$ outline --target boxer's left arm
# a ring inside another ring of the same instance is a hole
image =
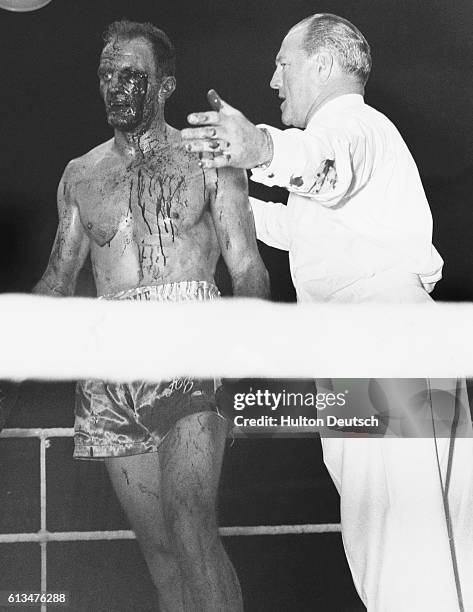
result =
[[[60,297],[73,295],[78,275],[84,263],[90,248],[89,239],[81,223],[79,210],[73,196],[73,187],[77,173],[75,162],[71,162],[66,168],[58,187],[57,198],[59,224],[47,267],[42,277],[33,289],[33,293],[43,295],[56,296]]]
[[[248,185],[245,171],[228,167],[217,170],[215,181],[212,181],[211,199],[210,203],[213,220],[222,254],[232,280],[233,295],[241,297],[253,297],[265,299],[269,298],[269,276],[259,253],[256,240],[254,221],[248,198]]]

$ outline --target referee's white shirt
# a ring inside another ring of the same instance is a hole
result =
[[[289,251],[291,273],[299,301],[338,301],[347,301],[343,297],[348,288],[349,301],[360,299],[370,279],[386,278],[386,283],[398,282],[401,286],[403,274],[409,283],[414,279],[429,292],[441,277],[443,261],[432,244],[432,217],[416,165],[405,143],[396,128],[385,116],[366,104],[360,94],[346,94],[328,102],[312,116],[305,131],[294,128],[281,130],[265,125],[273,138],[275,155],[267,169],[253,169],[252,180],[271,186],[283,186],[290,192],[287,206],[250,198],[258,238],[270,246]],[[324,182],[324,169],[333,163],[334,167]]]

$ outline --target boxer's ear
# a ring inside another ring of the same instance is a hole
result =
[[[161,81],[158,94],[160,98],[164,100],[170,97],[174,91],[176,87],[176,80],[174,76],[165,76]]]

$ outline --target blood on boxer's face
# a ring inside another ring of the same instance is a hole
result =
[[[156,67],[151,46],[145,39],[116,39],[105,46],[102,53],[98,70],[101,94],[104,101],[108,122],[110,126],[124,132],[133,132],[147,129],[157,110],[157,80]]]

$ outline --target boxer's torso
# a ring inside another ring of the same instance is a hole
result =
[[[92,266],[98,294],[108,294],[134,287],[189,280],[212,280],[220,251],[210,209],[210,194],[216,186],[215,174],[205,173],[199,168],[196,157],[186,154],[177,131],[172,130],[167,140],[150,151],[128,159],[116,150],[113,140],[104,143],[75,162],[78,166],[73,179],[67,183],[70,201],[79,209],[81,223],[89,238]]]

